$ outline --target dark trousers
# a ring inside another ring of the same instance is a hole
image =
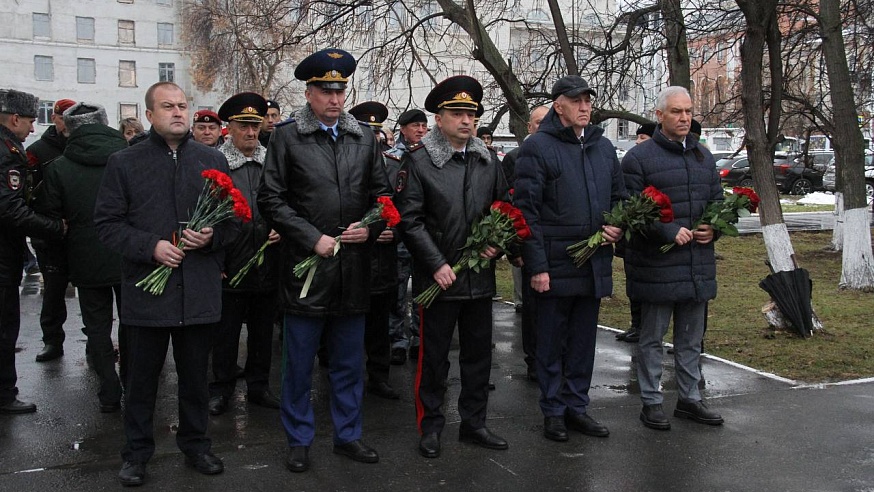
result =
[[[15,349],[20,327],[19,287],[15,285],[10,286],[0,286],[0,405],[4,405],[15,399],[18,393],[17,384],[17,374],[15,364]]]
[[[389,377],[391,353],[391,340],[389,332],[389,313],[393,303],[396,299],[396,291],[392,291],[371,295],[370,300],[370,310],[365,316],[365,324],[364,341],[367,358],[366,369],[369,381],[374,382],[388,382]]]
[[[112,404],[120,402],[122,394],[121,384],[115,367],[116,359],[111,337],[113,325],[113,294],[115,297],[116,309],[120,311],[120,285],[101,287],[78,287],[80,309],[84,325],[83,331],[87,337],[87,353],[93,367],[97,373],[101,383],[98,397],[101,404]]]
[[[243,322],[245,318],[248,333],[247,344],[247,357],[244,371],[248,392],[267,390],[269,385],[269,375],[272,356],[272,342],[274,322],[277,310],[277,290],[263,292],[246,292],[222,291],[222,317],[214,337],[212,363],[214,380],[209,386],[210,396],[224,396],[228,398],[232,396],[236,383],[236,372],[240,338]]]
[[[635,329],[639,330],[641,326],[642,314],[642,303],[634,300],[630,300],[629,304],[631,319],[631,327]]]
[[[407,254],[398,256],[398,278],[397,295],[389,316],[392,348],[400,348],[419,347],[419,313],[418,304],[412,301],[408,285],[412,272],[412,258]]]
[[[127,442],[122,451],[122,457],[125,461],[148,462],[155,450],[153,419],[159,380],[171,337],[178,381],[178,403],[179,423],[176,438],[177,446],[187,455],[210,451],[211,441],[206,435],[208,419],[208,405],[209,395],[207,377],[209,351],[216,324],[205,324],[174,327],[146,327],[126,325],[127,339],[129,345],[125,391],[124,427]]]
[[[585,413],[590,400],[588,394],[591,383],[595,351],[597,324],[600,300],[592,297],[575,296],[571,297],[550,297],[538,296],[537,301],[537,372],[541,392],[540,405],[544,417],[561,417],[566,413],[581,414]]]
[[[536,370],[536,346],[537,342],[536,337],[537,310],[536,297],[534,291],[530,286],[531,275],[523,269],[522,277],[523,279],[521,287],[522,293],[522,316],[521,323],[523,352],[525,355],[525,361],[529,370]]]
[[[488,387],[491,365],[492,318],[492,300],[487,298],[464,301],[435,301],[430,308],[421,310],[420,356],[415,387],[418,428],[421,434],[441,432],[445,424],[445,418],[441,410],[446,392],[446,382],[450,366],[448,357],[455,327],[457,322],[460,348],[459,357],[461,384],[458,407],[462,425],[474,429],[485,427],[488,397]]]
[[[328,331],[327,344],[330,355],[328,373],[331,386],[331,415],[334,427],[334,444],[344,444],[361,438],[362,427],[361,408],[363,396],[363,359],[364,315],[336,317],[312,317],[286,314],[284,324],[284,367],[281,397],[281,420],[286,433],[289,446],[310,446],[315,436],[315,422],[311,399],[312,375],[315,355],[324,329]]]
[[[65,296],[69,281],[68,273],[46,268],[42,268],[42,275],[44,284],[41,310],[40,315],[40,324],[43,334],[43,343],[62,346],[66,338],[63,326],[67,318],[67,313]]]

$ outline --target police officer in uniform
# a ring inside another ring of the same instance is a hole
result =
[[[472,225],[484,215],[495,200],[506,200],[508,189],[500,167],[495,165],[485,144],[475,136],[474,120],[484,91],[478,81],[468,76],[456,76],[443,81],[430,92],[425,103],[426,110],[435,113],[436,128],[423,138],[421,144],[404,156],[402,172],[407,172],[406,184],[398,194],[402,237],[414,259],[413,294],[417,295],[435,281],[443,290],[430,307],[420,311],[422,322],[419,365],[415,390],[419,434],[419,453],[426,458],[437,458],[441,453],[440,436],[445,424],[442,410],[449,367],[448,355],[456,323],[459,332],[461,387],[458,406],[460,419],[459,440],[491,449],[501,450],[509,448],[507,442],[486,428],[489,377],[491,368],[492,298],[495,294],[495,278],[493,266],[477,272],[467,269],[455,274],[451,266],[458,262]],[[501,251],[489,246],[482,254],[484,258],[495,259]]]
[[[368,227],[356,227],[363,216],[374,207],[377,197],[391,194],[383,165],[380,148],[371,130],[343,110],[348,78],[355,71],[356,61],[348,52],[333,48],[316,52],[302,61],[295,70],[295,77],[306,82],[306,104],[289,122],[276,127],[269,143],[258,199],[259,210],[281,237],[280,299],[284,312],[284,340],[286,353],[281,400],[281,416],[289,447],[286,465],[291,472],[305,472],[309,467],[309,448],[315,436],[315,422],[310,398],[314,359],[322,332],[328,330],[327,348],[330,356],[331,412],[334,428],[333,451],[359,462],[374,463],[379,460],[377,452],[362,442],[363,355],[365,314],[370,306],[369,288],[371,245],[379,236],[386,223],[377,222]],[[306,294],[303,290],[305,279],[293,275],[293,266],[314,254],[322,257]]]
[[[376,240],[371,258],[370,310],[365,317],[365,347],[367,356],[366,369],[368,380],[366,388],[368,393],[386,399],[399,399],[399,395],[389,383],[389,377],[391,361],[391,345],[389,321],[389,314],[396,299],[398,278],[397,269],[397,240],[396,231],[392,228],[386,228]],[[368,124],[375,132],[381,130],[384,122],[388,117],[388,108],[383,104],[372,100],[356,105],[348,112],[359,121]],[[389,174],[389,183],[394,182],[397,170],[395,167],[394,175]],[[388,173],[387,162],[383,161]]]
[[[408,350],[410,359],[418,361],[419,349],[419,317],[417,304],[408,299],[408,285],[412,270],[412,259],[409,252],[403,242],[399,242],[397,247],[398,265],[398,283],[397,300],[390,314],[390,329],[392,346],[391,355],[391,363],[397,365],[405,364]],[[387,171],[390,177],[390,182],[398,188],[402,188],[408,173],[400,171],[402,156],[412,147],[418,145],[428,131],[426,114],[419,109],[411,109],[404,112],[398,117],[399,133],[395,146],[384,153]],[[410,316],[406,315],[409,306]]]
[[[227,277],[223,283],[222,304],[222,317],[214,342],[212,362],[214,381],[210,383],[209,414],[220,415],[226,411],[235,387],[240,335],[244,319],[247,327],[247,357],[244,371],[247,387],[247,402],[268,408],[279,409],[279,399],[269,390],[269,376],[272,353],[273,324],[276,314],[278,251],[274,246],[265,247],[263,264],[255,265],[233,288],[229,282],[267,241],[271,246],[279,241],[279,235],[268,226],[256,207],[252,207],[252,220],[242,225],[241,233],[229,246],[225,256],[225,272]],[[259,142],[258,135],[267,106],[266,100],[258,94],[247,92],[232,96],[219,109],[219,116],[228,123],[229,138],[219,149],[227,158],[234,184],[252,205],[256,202],[266,150]]]
[[[15,365],[15,351],[20,325],[19,287],[21,280],[26,246],[25,235],[47,239],[62,240],[66,227],[62,220],[57,220],[38,214],[27,206],[25,198],[25,178],[28,164],[22,143],[33,130],[33,124],[38,114],[38,100],[34,95],[10,89],[0,91],[0,190],[0,228],[3,232],[0,236],[0,414],[16,414],[36,412],[36,405],[18,400],[17,377]]]
[[[222,120],[215,112],[208,110],[199,110],[194,113],[192,129],[192,135],[194,140],[210,147],[218,147],[223,143],[222,130]]]

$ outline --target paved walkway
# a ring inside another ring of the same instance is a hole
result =
[[[332,454],[325,373],[315,373],[313,394],[318,433],[311,452],[312,470],[294,475],[283,468],[285,437],[276,411],[246,406],[242,382],[229,413],[209,420],[215,453],[225,460],[225,474],[206,478],[185,467],[175,444],[176,406],[174,364],[169,360],[162,380],[155,422],[158,451],[148,467],[146,490],[357,490],[650,491],[874,491],[874,428],[871,424],[874,382],[814,388],[762,375],[715,360],[704,361],[705,396],[726,419],[726,425],[714,428],[672,418],[673,430],[663,433],[644,428],[637,418],[640,407],[636,374],[631,367],[634,346],[616,341],[609,329],[600,330],[590,413],[610,427],[611,437],[602,439],[573,434],[568,443],[555,443],[542,437],[542,419],[537,406],[538,388],[526,380],[519,333],[519,318],[510,306],[495,302],[495,343],[492,378],[496,386],[489,404],[489,427],[510,441],[509,451],[490,451],[457,442],[458,418],[455,401],[458,395],[457,350],[453,350],[446,412],[449,420],[443,436],[444,454],[434,461],[421,458],[416,451],[415,411],[411,392],[415,368],[411,363],[393,367],[391,381],[404,394],[399,402],[365,396],[364,440],[380,452],[380,464],[362,465]],[[67,299],[70,312],[64,358],[40,365],[33,361],[41,346],[38,324],[39,297],[32,281],[24,286],[22,327],[17,358],[22,399],[38,403],[36,415],[0,416],[0,491],[115,490],[123,439],[120,414],[105,415],[97,412],[95,377],[84,362],[84,337],[75,299]],[[670,360],[666,358],[666,409],[672,410],[676,395]],[[278,349],[272,387],[278,390]]]

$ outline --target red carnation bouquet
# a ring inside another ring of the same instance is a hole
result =
[[[647,186],[640,195],[632,196],[627,200],[618,202],[610,211],[604,213],[605,224],[623,229],[626,240],[630,239],[632,233],[643,233],[646,228],[657,219],[663,223],[672,222],[674,217],[670,198],[653,186]],[[602,245],[604,241],[603,230],[600,229],[586,240],[573,244],[566,249],[573,259],[575,266],[580,267],[586,263]]]
[[[491,260],[480,256],[488,246],[493,246],[506,252],[512,241],[523,241],[531,237],[531,232],[520,210],[507,202],[501,201],[494,201],[490,207],[489,213],[472,226],[471,232],[462,248],[463,252],[458,262],[451,267],[455,275],[466,268],[478,272],[490,265]],[[427,309],[440,293],[441,289],[439,285],[434,283],[413,300]]]
[[[205,184],[198,198],[194,212],[184,228],[198,231],[208,227],[213,227],[223,221],[232,217],[238,217],[244,222],[251,220],[251,210],[246,199],[234,185],[230,177],[219,170],[207,169],[200,174],[205,180]],[[172,270],[169,266],[161,265],[135,285],[154,295],[162,295]],[[172,241],[180,250],[185,246],[181,238],[183,229],[181,226],[178,232],[174,232]]]
[[[746,217],[756,212],[760,199],[753,189],[746,187],[734,187],[731,194],[727,195],[723,201],[710,202],[705,209],[701,218],[692,225],[693,232],[698,226],[706,224],[711,226],[714,230],[728,236],[738,236],[739,232],[734,224],[738,222],[740,217]],[[664,253],[670,250],[677,243],[670,243],[662,246],[660,250]]]
[[[373,209],[364,216],[355,228],[361,228],[366,227],[380,220],[385,220],[388,227],[395,227],[400,221],[400,215],[390,197],[386,196],[381,196],[377,198],[377,202]],[[308,294],[311,285],[318,266],[324,259],[317,254],[313,254],[294,266],[293,272],[296,277],[300,278],[306,275],[307,277],[305,281],[299,298],[305,298]],[[336,257],[341,248],[340,235],[334,237],[335,244],[333,253]]]

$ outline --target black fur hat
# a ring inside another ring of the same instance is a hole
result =
[[[0,113],[11,114],[17,114],[24,117],[36,118],[38,114],[39,104],[39,99],[32,94],[11,89],[6,90],[0,90]]]

